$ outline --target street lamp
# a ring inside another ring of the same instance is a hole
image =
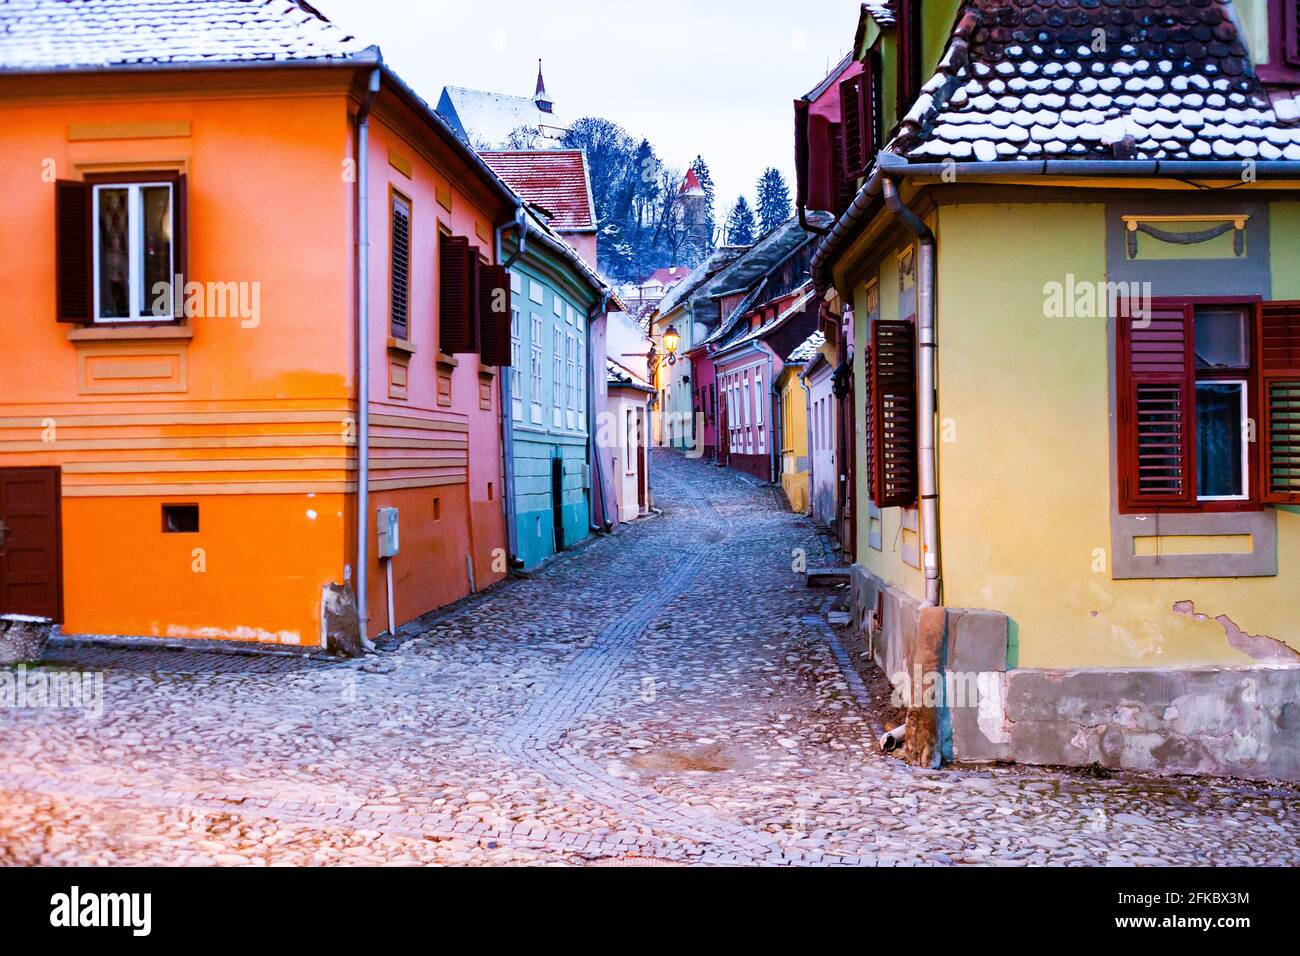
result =
[[[666,331],[664,337],[664,344],[665,348],[670,355],[675,355],[680,344],[680,335],[674,326],[670,326]]]

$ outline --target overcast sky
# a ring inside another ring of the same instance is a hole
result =
[[[445,84],[532,96],[538,57],[543,59],[548,90],[563,118],[599,115],[623,125],[633,136],[647,136],[665,161],[684,168],[698,152],[710,165],[718,190],[719,214],[743,191],[753,203],[755,182],[765,166],[776,165],[793,180],[792,101],[815,86],[852,45],[860,4],[836,0],[459,0],[312,0],[325,15],[354,34],[381,47],[387,63],[434,106]]]

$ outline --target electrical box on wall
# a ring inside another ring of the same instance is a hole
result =
[[[398,555],[400,549],[399,540],[399,508],[379,508],[377,517],[378,549],[380,558],[390,558]]]

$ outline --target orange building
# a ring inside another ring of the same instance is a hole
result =
[[[3,293],[10,310],[0,330],[0,608],[61,620],[64,633],[324,645],[355,616],[343,595],[365,580],[361,604],[369,637],[398,625],[505,576],[499,364],[509,363],[508,306],[503,326],[477,308],[504,280],[490,265],[519,205],[513,194],[382,61],[378,50],[350,38],[306,4],[232,1],[96,4],[38,1],[0,12],[0,189],[5,197]],[[397,509],[397,554],[379,558],[386,509]],[[358,524],[368,557],[359,563]]]

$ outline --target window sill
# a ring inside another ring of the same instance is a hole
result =
[[[195,333],[192,326],[171,324],[160,325],[141,323],[137,324],[92,325],[80,326],[68,330],[68,340],[74,343],[89,342],[111,342],[148,340],[157,341],[191,341]]]
[[[448,369],[453,369],[459,366],[459,360],[449,354],[439,351],[437,357],[436,363],[440,367]]]
[[[493,366],[486,366],[480,365],[479,370],[479,376],[487,380],[490,380],[496,377],[498,373],[498,369]]]
[[[417,351],[417,347],[411,342],[405,339],[390,337],[387,340],[387,347],[390,351],[395,352],[404,353],[408,355],[414,355]]]

